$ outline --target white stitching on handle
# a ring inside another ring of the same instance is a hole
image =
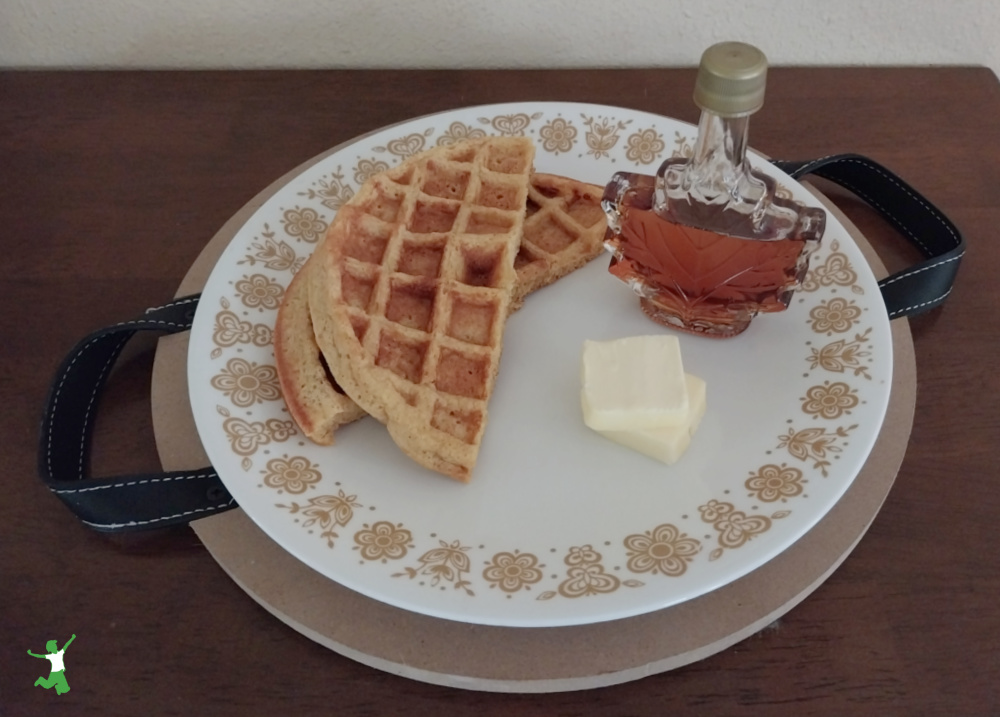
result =
[[[118,323],[107,328],[114,329],[127,327],[139,324],[147,325],[152,324],[160,326],[175,327],[188,327],[188,324],[184,323],[172,322],[157,320],[152,321],[144,319]]]
[[[948,297],[952,290],[950,287],[947,291],[940,296],[934,299],[899,309],[888,314],[888,318],[892,319],[916,309],[922,308],[928,306],[941,302]]]
[[[181,306],[192,303],[197,303],[201,296],[191,296],[172,302],[170,302],[159,307],[153,307],[146,309],[145,314],[148,314],[177,306]]]
[[[794,169],[794,176],[797,177],[803,174],[809,173],[814,166],[825,163],[832,158],[838,155],[832,154],[812,160]],[[791,173],[789,176],[793,176]]]
[[[94,384],[90,399],[85,410],[84,416],[79,439],[79,449],[78,476],[81,481],[84,477],[84,467],[85,443],[88,427],[99,389],[108,373],[120,354],[121,349],[131,336],[126,335],[120,339],[113,349],[108,359],[102,368]]]
[[[919,195],[912,191],[899,180],[872,163],[853,158],[846,161],[869,167],[875,171],[881,176],[896,186],[922,207],[942,225],[946,230],[955,240],[956,246],[959,242],[959,237],[954,230],[940,213],[931,205]]]
[[[213,477],[215,472],[204,472],[177,476],[166,476],[155,478],[150,478],[120,483],[74,489],[50,489],[54,494],[62,495],[82,493],[110,489],[130,487],[138,485],[166,482],[201,479]]]
[[[949,234],[954,238],[956,245],[960,242],[959,237],[943,216],[931,205],[895,178],[871,161],[853,157],[840,160],[845,163],[857,164],[872,170],[895,186],[909,197],[942,225]],[[897,217],[864,192],[848,182],[838,178],[834,181],[849,189],[896,222],[899,228],[916,242],[927,253],[932,253],[924,242]],[[796,170],[797,176],[806,173],[808,169],[816,165],[827,161],[836,155],[829,156],[814,160]]]
[[[57,412],[59,401],[64,384],[74,365],[83,353],[94,344],[104,338],[104,335],[93,339],[83,346],[67,367],[60,380],[53,395],[52,409],[48,429],[46,455],[49,476],[53,474],[52,461],[53,452],[52,448],[53,436],[53,428],[55,424],[55,416]]]
[[[900,273],[889,278],[880,285],[884,287],[907,278],[928,270],[950,263],[961,260],[965,253],[964,251],[954,257],[942,260],[924,267],[918,268]]]
[[[130,527],[134,527],[153,524],[159,522],[186,517],[191,515],[224,509],[234,504],[234,499],[228,502],[208,507],[195,509],[172,515],[166,516],[140,521],[132,521],[125,523],[111,523],[105,524],[82,520],[84,524],[97,529],[105,529],[109,530]]]
[[[847,181],[838,178],[837,182],[849,189],[892,220],[898,229],[910,237],[916,243],[917,243],[926,254],[933,253],[920,237],[903,222],[873,197],[866,192]]]
[[[66,381],[74,366],[84,353],[96,343],[108,337],[108,334],[103,334],[86,343],[77,353],[66,368],[53,395],[51,414],[48,428],[46,452],[47,467],[49,475],[53,475],[53,432],[61,394]],[[117,328],[141,324],[151,324],[170,327],[182,327],[187,325],[175,322],[140,320],[134,320],[116,324],[108,328]],[[96,395],[96,386],[95,391],[88,406],[84,422],[84,430],[81,435],[79,477],[83,479],[83,438],[86,434],[86,428]],[[155,308],[147,309],[146,314],[165,309],[197,302],[199,297],[190,297]],[[116,357],[120,345],[115,350],[113,357],[102,370],[98,385]],[[128,336],[121,340],[122,345],[132,337]]]
[[[839,160],[845,163],[858,164],[875,172],[903,192],[941,224],[954,240],[956,247],[960,244],[960,237],[939,211],[891,175],[869,160],[854,157]],[[924,250],[925,254],[933,254],[929,247],[904,222],[869,195],[850,182],[838,178],[833,180],[850,190],[891,219],[896,225],[898,229],[907,235]],[[879,285],[883,288],[899,281],[940,266],[960,260],[965,255],[964,251],[956,256],[894,275]],[[934,299],[898,309],[887,314],[890,319],[907,314],[912,311],[939,303],[949,296],[953,288],[949,287],[943,294]],[[796,176],[808,173],[812,167],[826,162],[837,155],[830,155],[806,163],[795,170]]]

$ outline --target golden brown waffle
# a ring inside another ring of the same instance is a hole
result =
[[[517,282],[514,289],[512,308],[519,306],[527,294],[551,283],[582,266],[602,252],[607,219],[600,205],[603,188],[556,175],[536,173],[531,175],[526,214],[519,251],[515,259]],[[279,377],[290,413],[305,435],[322,446],[332,444],[335,428],[367,415],[336,384],[316,343],[306,297],[308,291],[306,273],[312,264],[311,258],[289,285],[277,319],[275,334],[275,350]]]
[[[316,343],[308,302],[308,272],[313,263],[311,258],[294,277],[286,290],[276,321],[273,341],[278,378],[285,401],[292,418],[307,437],[320,445],[331,445],[334,441],[334,432],[340,426],[358,419],[367,414],[343,393],[330,372]]]
[[[462,142],[416,155],[395,168],[369,179],[334,218],[310,275],[310,308],[317,342],[342,388],[360,407],[385,424],[396,445],[422,465],[462,481],[470,480],[487,420],[487,406],[499,365],[503,330],[516,281],[514,262],[522,233],[534,147],[528,138],[495,137]]]
[[[526,295],[553,282],[579,268],[601,253],[607,224],[601,205],[603,188],[557,175],[535,173],[531,178],[524,226],[519,250],[515,260],[517,279],[513,297],[515,307],[520,306]]]

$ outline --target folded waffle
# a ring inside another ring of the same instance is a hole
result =
[[[527,294],[550,284],[587,263],[602,252],[606,221],[600,205],[603,188],[560,176],[537,173],[531,175],[525,218],[519,250],[515,260],[516,281],[510,309],[519,307]],[[319,445],[331,445],[337,428],[367,415],[337,384],[316,343],[308,303],[308,273],[314,262],[310,259],[288,286],[276,321],[274,343],[278,375],[289,412],[304,434]]]
[[[536,173],[531,176],[525,218],[519,250],[515,260],[517,279],[512,300],[515,309],[520,307],[527,295],[580,268],[603,252],[603,241],[607,227],[606,216],[600,203],[605,188],[557,175]]]
[[[340,386],[361,408],[383,423],[398,446],[420,464],[461,481],[470,480],[487,420],[487,407],[499,366],[503,331],[516,281],[514,265],[522,231],[534,148],[529,138],[496,137],[463,142],[422,153],[368,180],[338,212],[313,260],[317,262],[310,272],[309,306],[317,342]]]
[[[308,303],[309,285],[308,272],[313,263],[311,257],[302,269],[295,275],[287,288],[277,316],[273,338],[276,365],[280,386],[290,415],[305,435],[318,444],[331,445],[334,441],[334,432],[338,427],[363,417],[366,413],[343,392],[330,371],[316,342]]]

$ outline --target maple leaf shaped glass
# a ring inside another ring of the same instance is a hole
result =
[[[826,212],[777,195],[774,179],[750,167],[746,154],[749,117],[762,103],[762,76],[747,108],[725,113],[713,109],[711,103],[722,104],[717,97],[705,100],[692,157],[666,159],[654,176],[619,172],[605,188],[602,204],[609,221],[605,244],[612,255],[609,271],[635,289],[644,312],[659,323],[704,335],[727,338],[743,332],[758,313],[784,310],[807,273],[810,254],[817,248],[825,230]],[[752,47],[751,61],[766,64],[762,54]],[[736,48],[746,56],[746,45]]]

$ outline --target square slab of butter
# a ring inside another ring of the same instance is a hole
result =
[[[581,400],[585,425],[596,431],[628,431],[684,425],[688,420],[690,407],[679,342],[676,336],[666,334],[630,337],[608,341],[585,341],[583,347]]]
[[[598,431],[604,436],[624,446],[667,464],[674,464],[688,448],[706,410],[706,381],[688,373],[685,378],[690,405],[685,424],[662,428],[621,431]]]

